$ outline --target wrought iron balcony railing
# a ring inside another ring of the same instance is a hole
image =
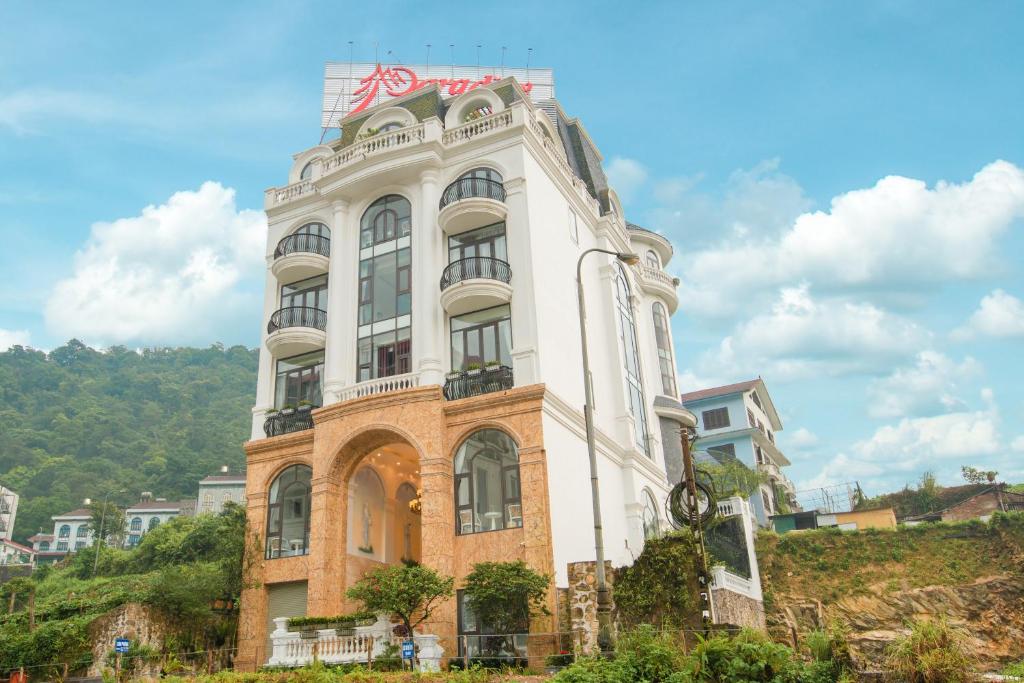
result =
[[[324,236],[304,233],[288,235],[279,241],[274,253],[275,259],[294,253],[315,253],[326,257],[330,257],[330,239]]]
[[[296,409],[288,409],[267,413],[263,428],[267,437],[271,437],[314,428],[311,414],[312,406],[302,406]]]
[[[511,269],[508,263],[499,259],[487,257],[469,257],[452,262],[445,269],[441,277],[440,286],[441,292],[453,285],[469,279],[488,279],[500,281],[507,284],[511,282]]]
[[[443,395],[448,400],[455,400],[510,389],[514,386],[513,372],[511,367],[501,365],[499,366],[492,366],[477,370],[456,371],[448,374],[443,389]]]
[[[320,309],[308,307],[285,307],[273,313],[267,327],[268,334],[272,333],[281,329],[291,327],[308,327],[326,331],[326,312]]]
[[[485,198],[504,202],[506,197],[505,189],[502,182],[488,179],[468,177],[459,179],[451,183],[444,191],[439,203],[439,209],[443,209],[447,206],[461,200],[469,198]]]

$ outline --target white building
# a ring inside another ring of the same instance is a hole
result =
[[[681,396],[682,404],[698,417],[698,439],[694,447],[720,457],[734,457],[752,469],[756,468],[766,475],[767,482],[761,485],[759,494],[751,497],[750,502],[760,525],[767,527],[771,515],[800,509],[795,493],[795,487],[781,469],[791,464],[775,443],[775,433],[782,430],[783,426],[763,380],[759,379],[686,393]]]
[[[408,557],[453,573],[459,582],[474,561],[522,559],[567,586],[567,563],[595,559],[591,496],[583,413],[584,393],[576,283],[576,260],[591,247],[641,256],[632,266],[603,254],[590,254],[583,265],[606,558],[616,565],[630,564],[648,535],[665,529],[665,498],[681,472],[680,425],[695,423],[678,401],[669,317],[677,310],[676,281],[665,272],[674,250],[664,237],[629,223],[601,168],[601,155],[578,119],[567,116],[553,99],[537,104],[510,78],[482,84],[452,98],[446,85],[431,84],[344,120],[342,138],[295,154],[285,185],[266,192],[268,224],[262,347],[247,470],[248,521],[267,538],[260,587],[243,595],[243,667],[263,662],[269,619],[300,611],[326,615],[343,610],[343,589],[375,563],[393,563]],[[450,652],[462,614],[461,605],[433,624]],[[406,520],[410,501],[423,511]]]
[[[207,513],[218,514],[223,510],[225,504],[229,502],[245,505],[245,488],[246,478],[244,474],[233,474],[229,472],[227,467],[223,467],[218,475],[207,476],[199,482],[198,498],[196,504],[196,510],[199,515]]]
[[[0,565],[12,565],[33,566],[35,562],[35,551],[31,548],[7,539],[0,539]]]
[[[0,541],[6,540],[9,541],[13,536],[14,527],[16,519],[19,497],[15,492],[1,485],[0,486]]]
[[[52,551],[64,553],[73,552],[92,545],[94,538],[90,526],[91,514],[88,508],[80,508],[69,512],[51,517],[54,523]]]
[[[189,516],[195,513],[195,501],[191,500],[181,501],[168,501],[162,498],[153,499],[144,493],[143,499],[129,507],[125,511],[125,518],[126,530],[124,544],[127,549],[136,546],[147,532],[177,516],[182,515]]]

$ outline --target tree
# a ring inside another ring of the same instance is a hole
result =
[[[972,466],[961,466],[962,477],[970,484],[975,484],[994,483],[998,475],[998,471],[986,471],[980,470]]]
[[[416,627],[429,618],[442,601],[453,596],[454,579],[443,576],[425,566],[390,565],[371,570],[347,591],[347,597],[362,602],[365,610],[376,613],[384,612],[398,616],[410,636]]]
[[[684,626],[688,623],[699,623],[699,612],[696,608],[699,589],[697,577],[696,547],[693,535],[687,530],[681,530],[656,539],[647,539],[641,553],[631,566],[616,570],[613,588],[613,597],[621,622],[628,627],[645,623],[652,624],[657,628],[675,628]]]
[[[88,507],[90,514],[89,528],[98,543],[101,535],[105,545],[119,546],[123,544],[126,525],[125,511],[111,501],[93,501]]]
[[[500,634],[513,634],[528,631],[530,617],[549,614],[545,601],[551,581],[550,576],[536,572],[520,560],[515,562],[486,562],[476,563],[472,572],[466,577],[465,592],[470,609],[494,632]]]
[[[759,470],[749,468],[736,457],[726,457],[715,464],[702,464],[700,468],[707,472],[714,484],[716,494],[722,497],[737,496],[746,498],[754,494],[760,485],[768,482],[768,476]]]

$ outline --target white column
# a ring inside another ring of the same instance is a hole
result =
[[[439,171],[429,167],[420,174],[420,207],[419,220],[413,225],[412,256],[413,269],[412,312],[412,348],[413,366],[420,374],[420,384],[444,384],[443,344],[444,312],[441,308],[438,285],[443,267],[443,236],[437,222],[439,194]]]
[[[354,327],[357,307],[358,263],[350,258],[359,243],[355,224],[348,215],[349,203],[345,200],[339,199],[332,202],[333,218],[331,227],[330,258],[328,281],[328,306],[323,399],[325,405],[338,402],[342,388],[354,380],[355,352],[355,334]]]
[[[261,328],[256,399],[256,403],[252,410],[252,418],[251,439],[264,439],[263,425],[265,413],[273,408],[274,360],[266,345],[266,326],[271,316],[277,307],[279,285],[270,268],[273,256],[267,258],[263,316],[260,322]]]
[[[540,372],[538,354],[537,324],[534,303],[533,264],[528,205],[524,178],[514,178],[504,182],[508,214],[506,220],[506,236],[509,260],[512,273],[512,284],[511,314],[513,345],[513,373],[515,386],[531,385],[540,381]]]

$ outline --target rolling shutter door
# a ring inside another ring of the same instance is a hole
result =
[[[295,582],[269,585],[267,591],[268,600],[267,617],[267,640],[264,661],[268,661],[272,653],[272,642],[269,635],[274,631],[275,625],[272,620],[277,617],[297,617],[306,616],[307,596],[307,581]]]

